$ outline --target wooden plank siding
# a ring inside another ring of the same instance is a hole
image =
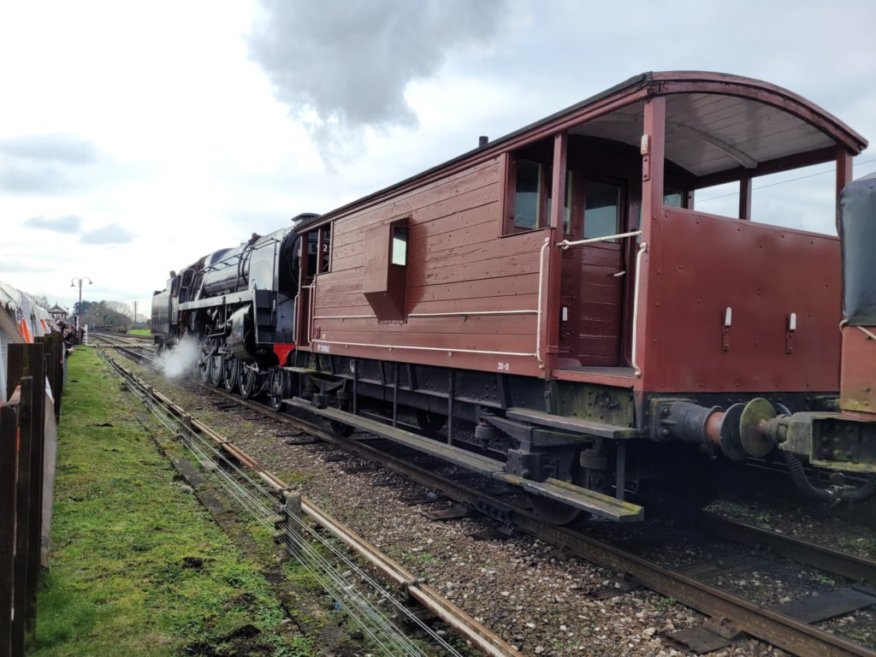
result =
[[[339,245],[357,241],[356,231],[364,226],[416,214],[420,223],[445,218],[458,211],[472,208],[495,199],[495,185],[498,181],[498,165],[495,159],[489,166],[481,165],[457,174],[449,179],[431,184],[423,188],[410,191],[399,198],[389,198],[383,203],[360,210],[353,208],[335,219],[333,230],[334,234],[333,241]],[[477,198],[484,198],[486,194],[486,200],[477,203]]]
[[[579,291],[580,299],[578,325],[578,338],[579,358],[582,364],[590,366],[619,366],[623,282],[623,278],[615,275],[621,271],[622,257],[620,244],[612,243],[583,246]]]
[[[453,366],[496,371],[497,367],[521,373],[539,373],[536,352],[537,316],[540,250],[545,237],[544,230],[502,237],[500,210],[505,184],[501,177],[498,157],[364,208],[352,206],[334,219],[332,230],[332,271],[316,276],[311,334],[314,350],[363,357],[379,357],[446,365],[448,358],[458,354]],[[404,321],[379,322],[362,292],[366,258],[364,241],[366,232],[374,226],[408,218],[408,245]],[[511,354],[505,363],[496,361],[504,354]]]

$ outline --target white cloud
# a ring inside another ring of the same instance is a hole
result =
[[[28,227],[48,230],[60,233],[78,233],[82,221],[81,217],[74,215],[65,215],[58,217],[51,218],[45,217],[32,217],[23,223]]]
[[[421,14],[405,14],[411,37],[394,29],[383,4],[358,3],[359,11],[373,10],[358,38],[385,33],[393,38],[360,45],[348,31],[332,42],[333,58],[326,60],[310,38],[274,50],[295,62],[273,62],[274,80],[252,59],[248,40],[260,7],[254,0],[124,3],[107,0],[2,4],[0,15],[0,203],[4,278],[18,287],[69,304],[69,277],[90,275],[89,298],[149,303],[151,291],[164,285],[167,273],[213,250],[286,224],[299,211],[326,211],[474,148],[480,134],[496,138],[645,70],[696,68],[751,75],[782,85],[818,103],[866,135],[876,136],[876,93],[869,82],[876,67],[876,45],[871,34],[876,5],[845,0],[832,3],[745,0],[721,7],[692,0],[611,5],[562,1],[509,0],[504,3],[427,3]],[[823,231],[833,228],[830,174],[796,188],[788,183],[754,193],[755,212],[780,221],[786,216]],[[328,171],[309,130],[314,122],[338,109],[364,127]],[[842,25],[842,47],[821,46],[828,25]],[[295,74],[281,103],[273,93],[289,69]],[[306,89],[309,110],[290,113],[289,105]],[[876,154],[863,155],[857,173],[876,170]],[[379,73],[371,85],[362,86],[368,69]],[[308,3],[310,13],[326,11],[324,3]],[[817,182],[828,192],[813,192]]]

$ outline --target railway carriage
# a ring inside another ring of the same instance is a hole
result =
[[[562,523],[581,511],[618,521],[641,519],[643,494],[675,481],[697,491],[708,459],[784,461],[799,489],[822,500],[859,499],[876,492],[867,474],[876,471],[874,288],[872,241],[846,248],[846,323],[843,328],[840,238],[750,221],[752,181],[758,176],[834,161],[837,195],[852,181],[852,158],[867,146],[862,137],[816,105],[772,84],[725,74],[670,71],[639,76],[471,152],[329,213],[295,220],[292,227],[230,251],[206,256],[155,297],[168,319],[162,341],[186,331],[201,337],[203,375],[249,394],[262,387],[274,405],[303,406],[330,419],[337,430],[364,429],[526,490],[539,512]],[[845,230],[873,237],[876,214],[872,179],[849,187],[839,218]],[[731,218],[698,211],[696,190],[730,181],[739,185],[739,213]],[[824,488],[812,484],[804,466],[859,475]],[[265,262],[262,278],[247,271],[247,250]]]

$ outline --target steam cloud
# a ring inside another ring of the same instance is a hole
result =
[[[333,130],[355,132],[358,128],[416,124],[416,116],[404,97],[405,88],[411,80],[428,78],[439,71],[447,52],[456,47],[489,43],[508,13],[505,1],[477,2],[466,0],[327,0],[320,2],[305,0],[261,0],[263,15],[250,37],[250,48],[253,57],[267,72],[279,100],[287,104],[296,119],[315,112],[319,119],[313,127],[317,138],[325,138]]]
[[[199,344],[197,339],[186,335],[175,347],[161,354],[156,361],[160,369],[167,378],[174,379],[185,377],[191,374],[197,364],[199,356]]]

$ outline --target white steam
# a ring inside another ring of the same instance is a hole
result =
[[[185,377],[191,374],[198,362],[200,350],[197,338],[190,336],[185,336],[176,346],[169,350],[165,351],[157,358],[156,363],[166,377],[171,379]]]

